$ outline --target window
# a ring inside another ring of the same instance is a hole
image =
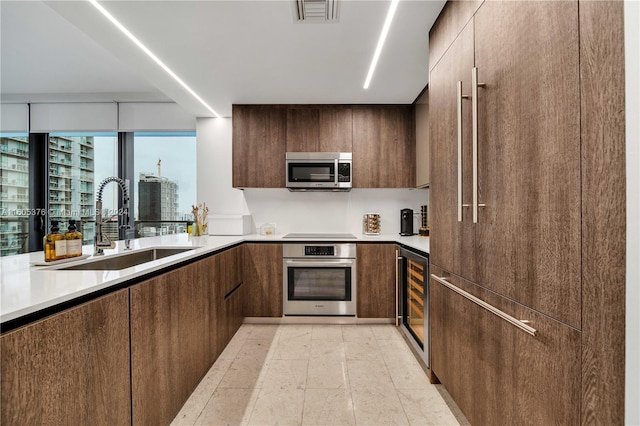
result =
[[[28,242],[29,234],[28,230],[29,210],[29,139],[27,134],[6,134],[0,134],[0,257],[28,252]]]
[[[117,133],[75,134],[50,133],[49,138],[49,191],[48,200],[49,220],[59,220],[61,233],[67,230],[68,219],[75,219],[79,225],[79,230],[83,235],[83,244],[92,244],[95,233],[95,207],[97,186],[104,178],[117,175]],[[108,237],[118,240],[118,227],[117,216],[110,218],[117,211],[119,191],[116,185],[108,185],[103,192],[103,220],[109,219],[103,228]]]
[[[136,224],[136,237],[151,236],[187,232],[187,221],[192,219],[192,205],[197,204],[196,195],[196,141],[195,132],[187,133],[134,133],[134,165],[135,193],[133,205]]]

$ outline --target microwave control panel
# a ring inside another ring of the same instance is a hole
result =
[[[338,166],[338,181],[341,182],[350,182],[351,180],[351,164],[349,163],[339,163]]]

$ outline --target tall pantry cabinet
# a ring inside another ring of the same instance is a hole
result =
[[[624,157],[617,149],[599,154],[597,142],[584,143],[598,128],[585,129],[584,116],[597,108],[606,110],[599,123],[612,147],[624,146],[623,124],[620,128],[620,93],[603,90],[591,104],[584,104],[586,92],[598,84],[620,86],[619,73],[613,72],[613,81],[606,81],[584,61],[596,61],[609,47],[621,42],[620,33],[598,34],[599,26],[622,28],[621,7],[609,1],[587,6],[577,2],[491,2],[448,2],[430,34],[431,243],[432,285],[432,369],[473,424],[488,424],[504,421],[520,424],[570,423],[619,422],[623,397],[612,403],[610,393],[622,392],[617,377],[620,343],[597,332],[588,346],[585,328],[610,316],[618,339],[624,328],[615,312],[624,309],[624,302],[615,306],[616,295],[624,294],[624,274],[615,273],[602,281],[584,277],[595,259],[593,255],[585,256],[585,242],[593,235],[604,235],[593,223],[604,218],[620,238],[620,194],[624,195]],[[586,179],[599,174],[604,183],[591,190]],[[604,318],[584,310],[585,302],[597,306]],[[617,264],[625,251],[606,254]],[[585,354],[594,359],[586,373]],[[585,288],[589,280],[603,291]],[[603,356],[611,359],[615,366],[604,366]],[[593,384],[613,379],[611,386]],[[485,395],[481,404],[476,396]]]

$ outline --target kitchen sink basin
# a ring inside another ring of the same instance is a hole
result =
[[[136,251],[125,254],[107,257],[97,260],[93,260],[77,264],[56,268],[60,270],[119,270],[138,265],[155,260],[181,253],[195,249],[191,248],[163,247],[165,248],[154,248]]]

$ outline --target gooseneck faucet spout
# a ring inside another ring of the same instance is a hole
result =
[[[129,196],[128,181],[122,179],[118,177],[108,177],[99,184],[97,192],[96,205],[96,230],[94,240],[94,255],[104,255],[103,248],[111,249],[115,248],[115,242],[112,242],[102,231],[102,226],[104,223],[102,216],[102,198],[104,187],[111,182],[116,182],[120,186],[122,195],[122,209],[117,213],[124,218],[122,228],[128,231],[130,229],[129,222]],[[126,238],[125,241],[125,250],[130,250],[130,240],[128,237],[128,232],[125,231]]]

